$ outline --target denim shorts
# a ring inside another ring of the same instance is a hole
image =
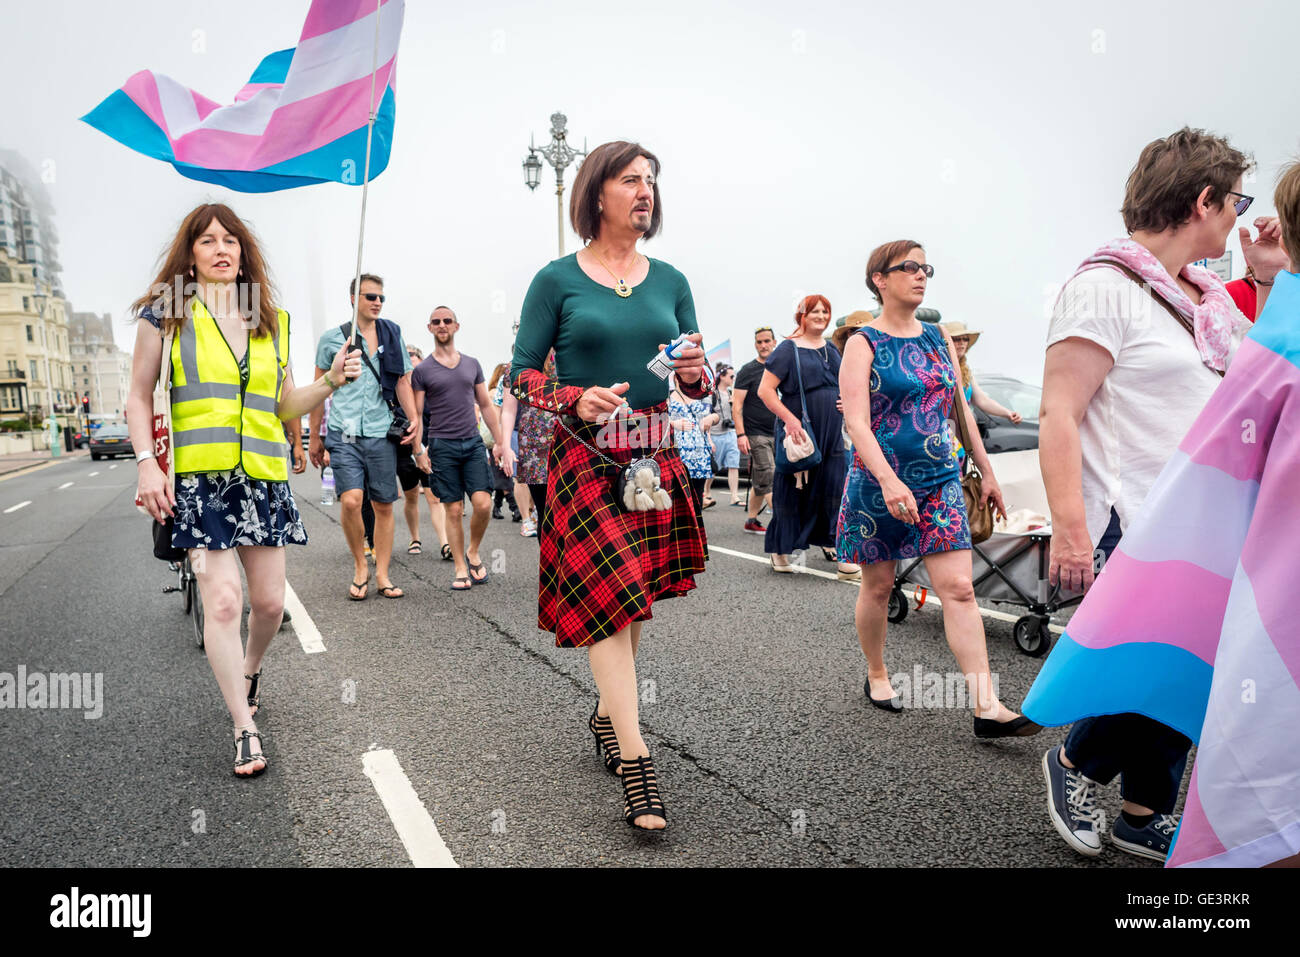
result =
[[[323,444],[330,454],[330,465],[334,474],[336,490],[340,495],[348,490],[361,489],[367,493],[372,502],[391,503],[399,497],[397,475],[396,449],[386,437],[344,436],[341,431],[328,430]]]
[[[715,466],[721,469],[739,468],[739,452],[736,433],[732,430],[721,434],[715,434],[711,436],[714,446],[713,455]]]
[[[489,464],[487,451],[481,437],[476,433],[470,437],[457,439],[447,438],[431,438],[428,443],[432,472],[430,484],[434,495],[443,503],[450,504],[461,502],[464,496],[479,491],[493,491],[494,483]]]

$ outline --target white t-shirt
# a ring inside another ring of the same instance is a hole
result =
[[[1048,330],[1047,347],[1073,336],[1096,343],[1108,351],[1115,361],[1088,405],[1079,428],[1082,457],[1082,492],[1088,530],[1094,546],[1099,543],[1109,523],[1111,507],[1116,509],[1123,529],[1131,527],[1149,490],[1222,379],[1202,363],[1192,335],[1144,289],[1114,268],[1096,265],[1069,281],[1055,307]]]

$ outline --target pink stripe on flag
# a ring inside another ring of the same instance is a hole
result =
[[[1194,765],[1176,843],[1166,867],[1178,867],[1198,862],[1225,853],[1226,849],[1219,839],[1202,806],[1199,798],[1198,771],[1199,765]]]
[[[299,43],[348,25],[374,13],[377,7],[375,0],[319,0],[313,0],[300,36]],[[383,5],[387,5],[390,0],[383,0]],[[385,12],[380,12],[381,22]]]
[[[190,91],[195,104],[196,110],[200,122],[216,109],[220,108],[220,104],[205,97],[195,91]]]
[[[171,140],[171,137],[166,125],[164,112],[162,108],[156,80],[151,71],[145,70],[132,75],[121,88]]]
[[[1238,479],[1258,481],[1263,471],[1279,409],[1290,397],[1293,402],[1300,393],[1300,369],[1281,356],[1247,338],[1239,349],[1225,382],[1213,395],[1193,427],[1178,447],[1196,463],[1216,468]]]
[[[273,113],[263,135],[242,134],[218,130],[195,130],[174,143],[176,157],[180,161],[211,168],[248,171],[260,170],[308,153],[364,126],[369,116],[371,81],[368,75],[324,93],[280,107]],[[391,60],[377,71],[374,94],[376,109],[382,98],[394,64]]]
[[[1182,648],[1213,666],[1231,584],[1230,580],[1184,561],[1140,562],[1124,553],[1122,541],[1103,570],[1102,579],[1108,583],[1104,601],[1086,601],[1067,624],[1067,632],[1076,643],[1089,648],[1107,648],[1130,642],[1157,642]]]
[[[234,102],[242,102],[250,99],[257,94],[268,89],[277,89],[283,87],[283,83],[248,83],[236,94]]]
[[[1269,470],[1261,483],[1252,525],[1242,549],[1241,564],[1250,581],[1260,622],[1295,683],[1300,687],[1300,626],[1296,624],[1297,544],[1300,540],[1300,426],[1300,390],[1297,390],[1273,434]]]

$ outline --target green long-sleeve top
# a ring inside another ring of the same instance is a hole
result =
[[[630,385],[626,398],[632,409],[646,408],[667,399],[668,385],[645,367],[663,345],[682,334],[698,332],[694,303],[686,278],[669,264],[650,258],[648,276],[625,298],[589,278],[577,263],[576,253],[548,263],[534,278],[524,300],[512,364],[512,382],[526,369],[541,370],[550,349],[555,348],[557,384],[583,390],[597,385],[607,387],[626,380]]]

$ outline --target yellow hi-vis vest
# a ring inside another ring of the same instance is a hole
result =
[[[251,478],[281,482],[288,480],[288,447],[283,425],[276,412],[288,361],[289,313],[279,309],[276,335],[248,338],[249,382],[242,389],[238,362],[215,321],[198,297],[191,300],[191,321],[184,324],[173,339],[171,404],[173,448],[176,474],[233,470],[238,466]]]

